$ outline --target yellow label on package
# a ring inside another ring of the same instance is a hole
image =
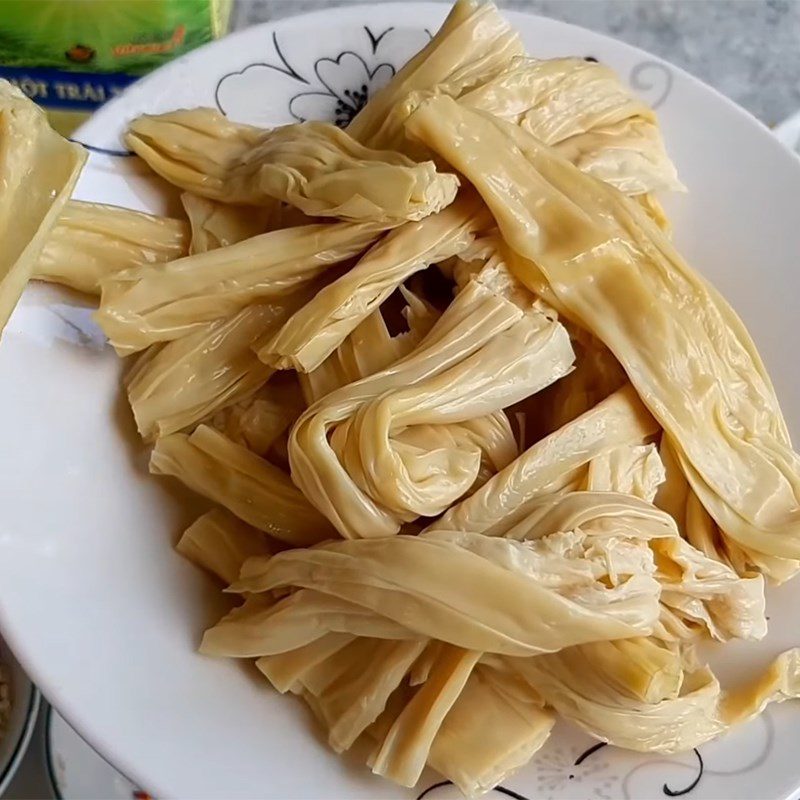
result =
[[[27,96],[46,107],[61,130],[74,128],[83,118],[145,73],[226,32],[232,0],[61,0],[4,0],[0,17],[0,75],[18,86]]]

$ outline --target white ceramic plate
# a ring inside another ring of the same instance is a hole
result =
[[[40,696],[4,642],[0,638],[0,662],[8,666],[11,693],[11,712],[8,725],[4,734],[0,735],[0,798],[10,784],[26,752],[34,730],[40,703]]]
[[[777,126],[772,133],[791,150],[800,155],[800,111],[797,111]]]
[[[0,435],[5,455],[0,462],[0,624],[33,678],[78,732],[136,783],[161,798],[413,798],[438,778],[427,773],[416,790],[404,790],[376,778],[356,762],[339,759],[325,747],[300,702],[276,694],[245,665],[195,655],[200,633],[219,613],[223,603],[204,578],[169,549],[189,516],[164,482],[150,478],[118,385],[120,366],[77,298],[51,288],[31,287],[11,321],[0,348]],[[668,202],[680,249],[728,296],[749,326],[769,366],[795,436],[800,432],[800,371],[797,367],[797,314],[800,291],[800,163],[753,118],[689,76],[640,51],[582,29],[534,16],[510,14],[532,54],[544,57],[575,54],[607,62],[658,108],[669,147],[690,193]],[[118,149],[125,121],[140,113],[217,103],[234,119],[268,125],[313,116],[349,116],[359,101],[355,94],[374,90],[435,31],[447,10],[440,4],[380,4],[319,12],[242,32],[195,52],[145,79],[86,123],[77,137],[95,146]],[[532,764],[507,783],[508,788],[530,798],[652,798],[692,788],[692,799],[787,798],[800,784],[797,744],[800,708],[787,703],[702,751],[672,758],[636,755],[604,747],[581,759],[593,742],[564,724]],[[79,185],[80,197],[156,210],[170,206],[156,183],[134,159],[94,155]],[[718,666],[724,681],[751,674],[779,651],[798,643],[800,583],[770,593],[771,634],[765,643],[727,645]],[[430,793],[437,800],[457,796],[451,786]]]
[[[46,708],[45,727],[45,766],[52,791],[56,800],[149,800],[149,795],[138,788],[90,747],[68,723],[51,706]]]

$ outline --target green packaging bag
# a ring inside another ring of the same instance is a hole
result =
[[[66,135],[90,113],[143,74],[225,33],[233,0],[1,0],[0,5],[0,76],[14,83],[29,97],[46,108],[55,127]]]

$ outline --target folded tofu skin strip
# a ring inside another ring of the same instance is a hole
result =
[[[586,175],[521,128],[463,107],[449,98],[432,98],[410,118],[407,128],[452,161],[474,184],[492,210],[502,235],[516,254],[511,267],[523,283],[532,272],[535,282],[542,277],[567,311],[609,347],[625,369],[639,395],[670,438],[690,484],[723,532],[747,550],[793,561],[800,558],[800,457],[792,451],[779,405],[751,341],[729,305],[681,259],[667,239],[638,206],[619,193]]]
[[[79,146],[66,141],[49,127],[45,113],[8,82],[0,81],[0,243],[0,332],[4,328],[28,281],[34,276],[44,248],[53,229],[66,205],[86,158],[85,151]]]
[[[599,741],[642,753],[682,753],[707,743],[775,703],[800,699],[800,642],[744,681],[726,685],[702,656],[709,641],[728,658],[737,639],[769,651],[766,584],[787,582],[800,570],[800,466],[772,382],[744,324],[716,289],[677,253],[661,199],[692,184],[693,175],[678,176],[654,111],[607,66],[581,55],[537,59],[490,1],[457,0],[437,33],[369,99],[346,128],[318,119],[263,130],[208,108],[177,109],[131,120],[124,141],[151,171],[181,190],[182,211],[169,218],[71,198],[86,154],[51,130],[43,112],[5,81],[0,88],[0,331],[30,279],[63,285],[97,300],[96,321],[125,365],[123,386],[154,477],[168,487],[181,483],[207,504],[174,547],[207,576],[209,591],[227,593],[229,612],[201,635],[202,657],[252,659],[263,685],[307,706],[331,749],[390,781],[413,788],[429,767],[471,799],[493,791],[536,758],[560,718]]]

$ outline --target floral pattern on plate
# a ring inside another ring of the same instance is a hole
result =
[[[426,29],[391,27],[376,31],[365,25],[357,32],[347,50],[317,58],[308,70],[297,66],[281,45],[276,32],[272,36],[273,52],[268,59],[246,65],[240,70],[223,75],[216,86],[215,99],[219,110],[235,119],[274,119],[276,112],[286,117],[286,110],[295,121],[320,120],[332,121],[345,128],[377,90],[386,85],[400,66],[430,41],[431,32]],[[269,72],[270,97],[264,99],[263,108],[241,108],[241,98],[259,96],[249,90],[251,86],[263,86],[266,78],[265,71]]]

